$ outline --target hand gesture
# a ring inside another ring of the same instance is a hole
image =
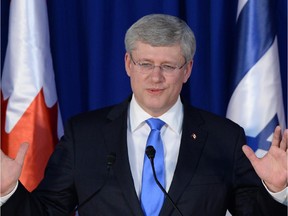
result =
[[[257,174],[264,182],[268,188],[272,192],[278,192],[282,190],[287,186],[288,176],[287,165],[288,153],[287,149],[288,145],[288,128],[284,132],[281,139],[281,129],[279,125],[275,129],[272,141],[272,145],[266,155],[262,158],[257,158],[257,157],[251,148],[246,145],[243,146],[242,149],[244,153],[250,161],[255,170]]]
[[[28,149],[28,143],[22,143],[15,159],[12,159],[3,153],[2,149],[1,152],[1,178],[0,185],[1,183],[0,189],[1,187],[0,196],[4,196],[11,192],[15,187],[20,176],[22,169],[22,168],[26,153]]]

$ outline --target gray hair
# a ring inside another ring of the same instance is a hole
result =
[[[148,15],[141,18],[128,29],[125,36],[125,48],[128,53],[136,49],[136,42],[140,42],[148,44],[155,47],[160,46],[171,46],[179,44],[181,48],[183,54],[186,61],[189,61],[193,59],[196,49],[196,42],[194,34],[190,27],[186,23],[186,22],[177,17],[169,15],[159,14],[151,14],[153,15]]]

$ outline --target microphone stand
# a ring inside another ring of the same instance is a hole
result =
[[[176,210],[180,216],[184,216],[183,215],[176,205],[173,201],[172,199],[163,187],[159,181],[156,175],[154,163],[154,159],[156,152],[156,151],[153,146],[147,146],[146,150],[146,154],[149,159],[151,163],[153,174],[155,180],[157,185],[158,185],[161,190],[170,201],[172,205]]]
[[[109,180],[110,170],[111,168],[115,162],[116,158],[116,155],[114,153],[110,153],[112,154],[107,155],[107,175],[105,180],[101,187],[92,194],[85,200],[77,206],[74,209],[69,215],[71,216],[75,214],[76,211],[83,207],[83,205],[84,205],[88,202],[102,189],[107,182],[108,178]]]

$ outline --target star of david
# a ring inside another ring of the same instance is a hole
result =
[[[279,123],[277,116],[277,114],[275,114],[273,118],[270,121],[256,137],[246,136],[248,145],[252,148],[254,152],[258,149],[262,149],[263,150],[268,151],[271,145],[271,143],[268,139],[274,131],[275,128]]]

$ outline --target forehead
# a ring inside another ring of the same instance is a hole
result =
[[[155,59],[155,60],[164,58],[167,60],[177,60],[181,58],[183,56],[181,52],[181,48],[179,44],[174,45],[170,46],[152,46],[149,44],[148,44],[141,42],[137,42],[134,50],[133,53],[134,55],[134,53],[140,58]]]

